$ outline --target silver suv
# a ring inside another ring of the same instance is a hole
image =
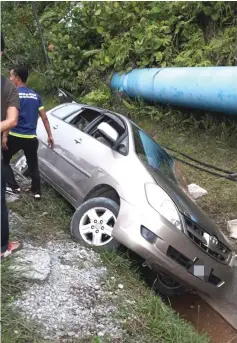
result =
[[[65,103],[54,108],[47,113],[55,140],[54,150],[48,147],[47,135],[40,119],[37,132],[40,143],[38,154],[41,176],[76,208],[71,223],[71,234],[79,243],[110,249],[116,249],[122,244],[142,257],[148,266],[158,273],[154,287],[160,292],[169,296],[182,293],[187,287],[212,295],[225,286],[232,274],[232,267],[235,256],[227,240],[222,233],[181,188],[178,181],[176,164],[166,151],[138,126],[126,117],[107,110],[74,103]],[[19,170],[26,172],[27,164],[21,156],[14,166]]]

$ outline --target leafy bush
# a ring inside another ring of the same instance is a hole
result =
[[[29,76],[27,82],[27,86],[35,91],[40,94],[44,93],[46,89],[46,79],[44,74],[37,72],[31,72]]]
[[[34,20],[31,5],[29,2],[21,2],[17,1],[15,2],[2,2],[1,5],[2,9],[1,12],[2,26],[1,30],[4,32],[6,44],[6,50],[4,54],[3,65],[8,69],[15,65],[24,65],[31,69],[32,67],[43,68],[44,60],[41,44],[34,25]]]
[[[115,2],[83,2],[83,5],[75,7],[65,22],[54,24],[48,37],[54,48],[50,53],[50,57],[53,63],[52,78],[57,80],[60,84],[67,83],[71,90],[75,91],[79,86],[83,88],[85,79],[96,71],[103,75],[113,71],[130,70],[137,67],[193,66],[228,65],[236,65],[237,29],[237,3],[219,1],[213,2],[141,2],[136,1],[130,2]]]
[[[156,1],[131,1],[91,2],[57,2],[37,3],[38,13],[45,39],[51,63],[47,71],[47,77],[51,80],[46,85],[51,87],[62,86],[68,90],[80,93],[84,91],[88,92],[95,89],[88,89],[88,79],[96,74],[99,79],[109,75],[113,71],[128,71],[137,67],[198,66],[223,65],[237,65],[237,2],[221,1],[191,2],[187,1],[162,2]],[[7,48],[4,64],[8,67],[13,63],[25,63],[33,70],[46,71],[45,61],[40,40],[35,23],[30,2],[3,2],[2,9],[2,26],[6,36]]]
[[[81,102],[90,105],[97,105],[101,106],[107,103],[111,96],[111,95],[109,91],[94,90],[87,94],[83,97],[81,98]]]

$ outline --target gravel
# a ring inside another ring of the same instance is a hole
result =
[[[44,269],[46,265],[48,269],[50,258],[50,270],[43,282],[36,282],[35,274],[29,273],[28,276],[25,272],[20,274],[24,278],[27,276],[28,281],[26,289],[16,298],[12,304],[12,308],[16,311],[20,312],[25,319],[30,322],[35,322],[39,328],[39,333],[42,338],[54,340],[60,339],[60,342],[69,342],[74,339],[86,339],[93,336],[103,336],[108,335],[112,341],[117,340],[122,340],[123,332],[120,323],[113,315],[117,310],[116,298],[113,293],[108,290],[106,286],[107,269],[102,264],[98,254],[92,250],[85,248],[70,241],[62,242],[49,241],[43,250],[30,244],[25,245],[24,249],[15,254],[14,265],[18,267],[22,265],[22,261],[26,262],[30,271],[33,267],[34,273],[40,274],[40,270]]]
[[[12,234],[24,242],[24,249],[14,254],[12,265],[16,278],[23,278],[25,282],[24,287],[11,304],[12,309],[21,315],[29,326],[34,325],[37,329],[37,334],[43,339],[55,342],[74,342],[80,340],[90,341],[92,337],[107,337],[113,342],[123,342],[125,334],[122,328],[123,321],[117,319],[115,314],[118,310],[117,305],[126,295],[121,284],[115,277],[109,277],[107,269],[103,265],[98,253],[75,243],[66,235],[51,241],[41,247],[37,246],[24,229],[27,221],[9,210],[9,221]],[[29,180],[19,180],[23,189],[28,187]],[[7,202],[16,201],[18,197],[7,196]],[[108,278],[113,284],[113,290],[109,289],[107,282]]]

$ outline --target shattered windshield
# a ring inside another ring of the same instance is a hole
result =
[[[143,131],[136,126],[132,125],[133,129],[135,148],[137,154],[140,160],[141,160],[153,168],[153,169],[161,171],[165,176],[176,183],[177,183],[174,173],[174,161],[172,157],[157,143],[149,136]]]

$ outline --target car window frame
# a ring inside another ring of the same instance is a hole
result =
[[[126,157],[129,153],[130,145],[130,139],[129,134],[128,123],[124,119],[114,112],[104,109],[91,107],[89,106],[82,106],[80,109],[69,114],[62,118],[59,118],[53,114],[53,109],[50,114],[55,118],[65,123],[66,124],[71,126],[78,131],[88,135],[92,138],[96,140],[96,138],[92,137],[90,133],[95,127],[97,125],[102,122],[103,122],[103,118],[106,116],[108,117],[118,124],[120,120],[123,123],[125,131],[124,132],[118,139],[116,143],[111,147],[97,140],[97,142],[101,143],[102,144],[108,148]],[[77,115],[81,112],[86,109],[90,109],[96,112],[100,115],[96,118],[90,123],[85,127],[83,131],[81,130],[77,127],[71,124],[70,125],[70,120],[74,119],[76,115]],[[122,153],[117,150],[119,146],[125,139],[126,144],[125,145],[127,149],[127,153],[125,154]],[[61,104],[63,105],[59,107],[61,108],[67,106],[71,104]],[[118,118],[118,121],[117,121],[112,117]]]
[[[87,133],[88,126],[89,127],[96,122],[102,117],[102,115],[101,110],[90,107],[83,107],[79,110],[81,111],[77,111],[71,114],[65,118],[64,117],[64,122],[73,127],[81,132],[86,133]],[[98,113],[98,117],[97,117],[93,120],[82,130],[81,130],[77,127],[70,123],[70,121],[71,121],[77,117],[81,112],[85,111],[87,110],[91,110]]]
[[[99,141],[91,135],[91,133],[95,128],[98,124],[102,123],[104,118],[107,117],[109,118],[118,124],[120,123],[117,121],[112,117],[111,117],[109,112],[105,110],[104,112],[101,112],[101,117],[95,120],[89,124],[84,132],[85,133],[98,142],[102,144],[108,148],[114,151],[115,151],[121,155],[126,156],[129,154],[129,135],[128,126],[126,122],[123,118],[118,117],[116,114],[112,113],[110,113],[120,120],[124,125],[125,132],[118,138],[117,143],[116,141],[112,147],[111,147],[100,141]],[[117,150],[118,147],[126,138],[127,137],[126,143],[127,153],[125,154],[122,153]]]
[[[66,115],[62,117],[58,117],[56,114],[58,109],[59,110],[65,107],[66,109],[66,107],[70,107],[71,103],[63,104],[59,105],[56,107],[50,110],[50,115],[51,115],[55,118],[62,121],[65,121],[66,118],[70,116],[79,111],[81,110],[79,109],[75,110],[72,112],[69,113],[71,114],[66,114]],[[79,107],[80,107],[79,103],[78,106]]]

